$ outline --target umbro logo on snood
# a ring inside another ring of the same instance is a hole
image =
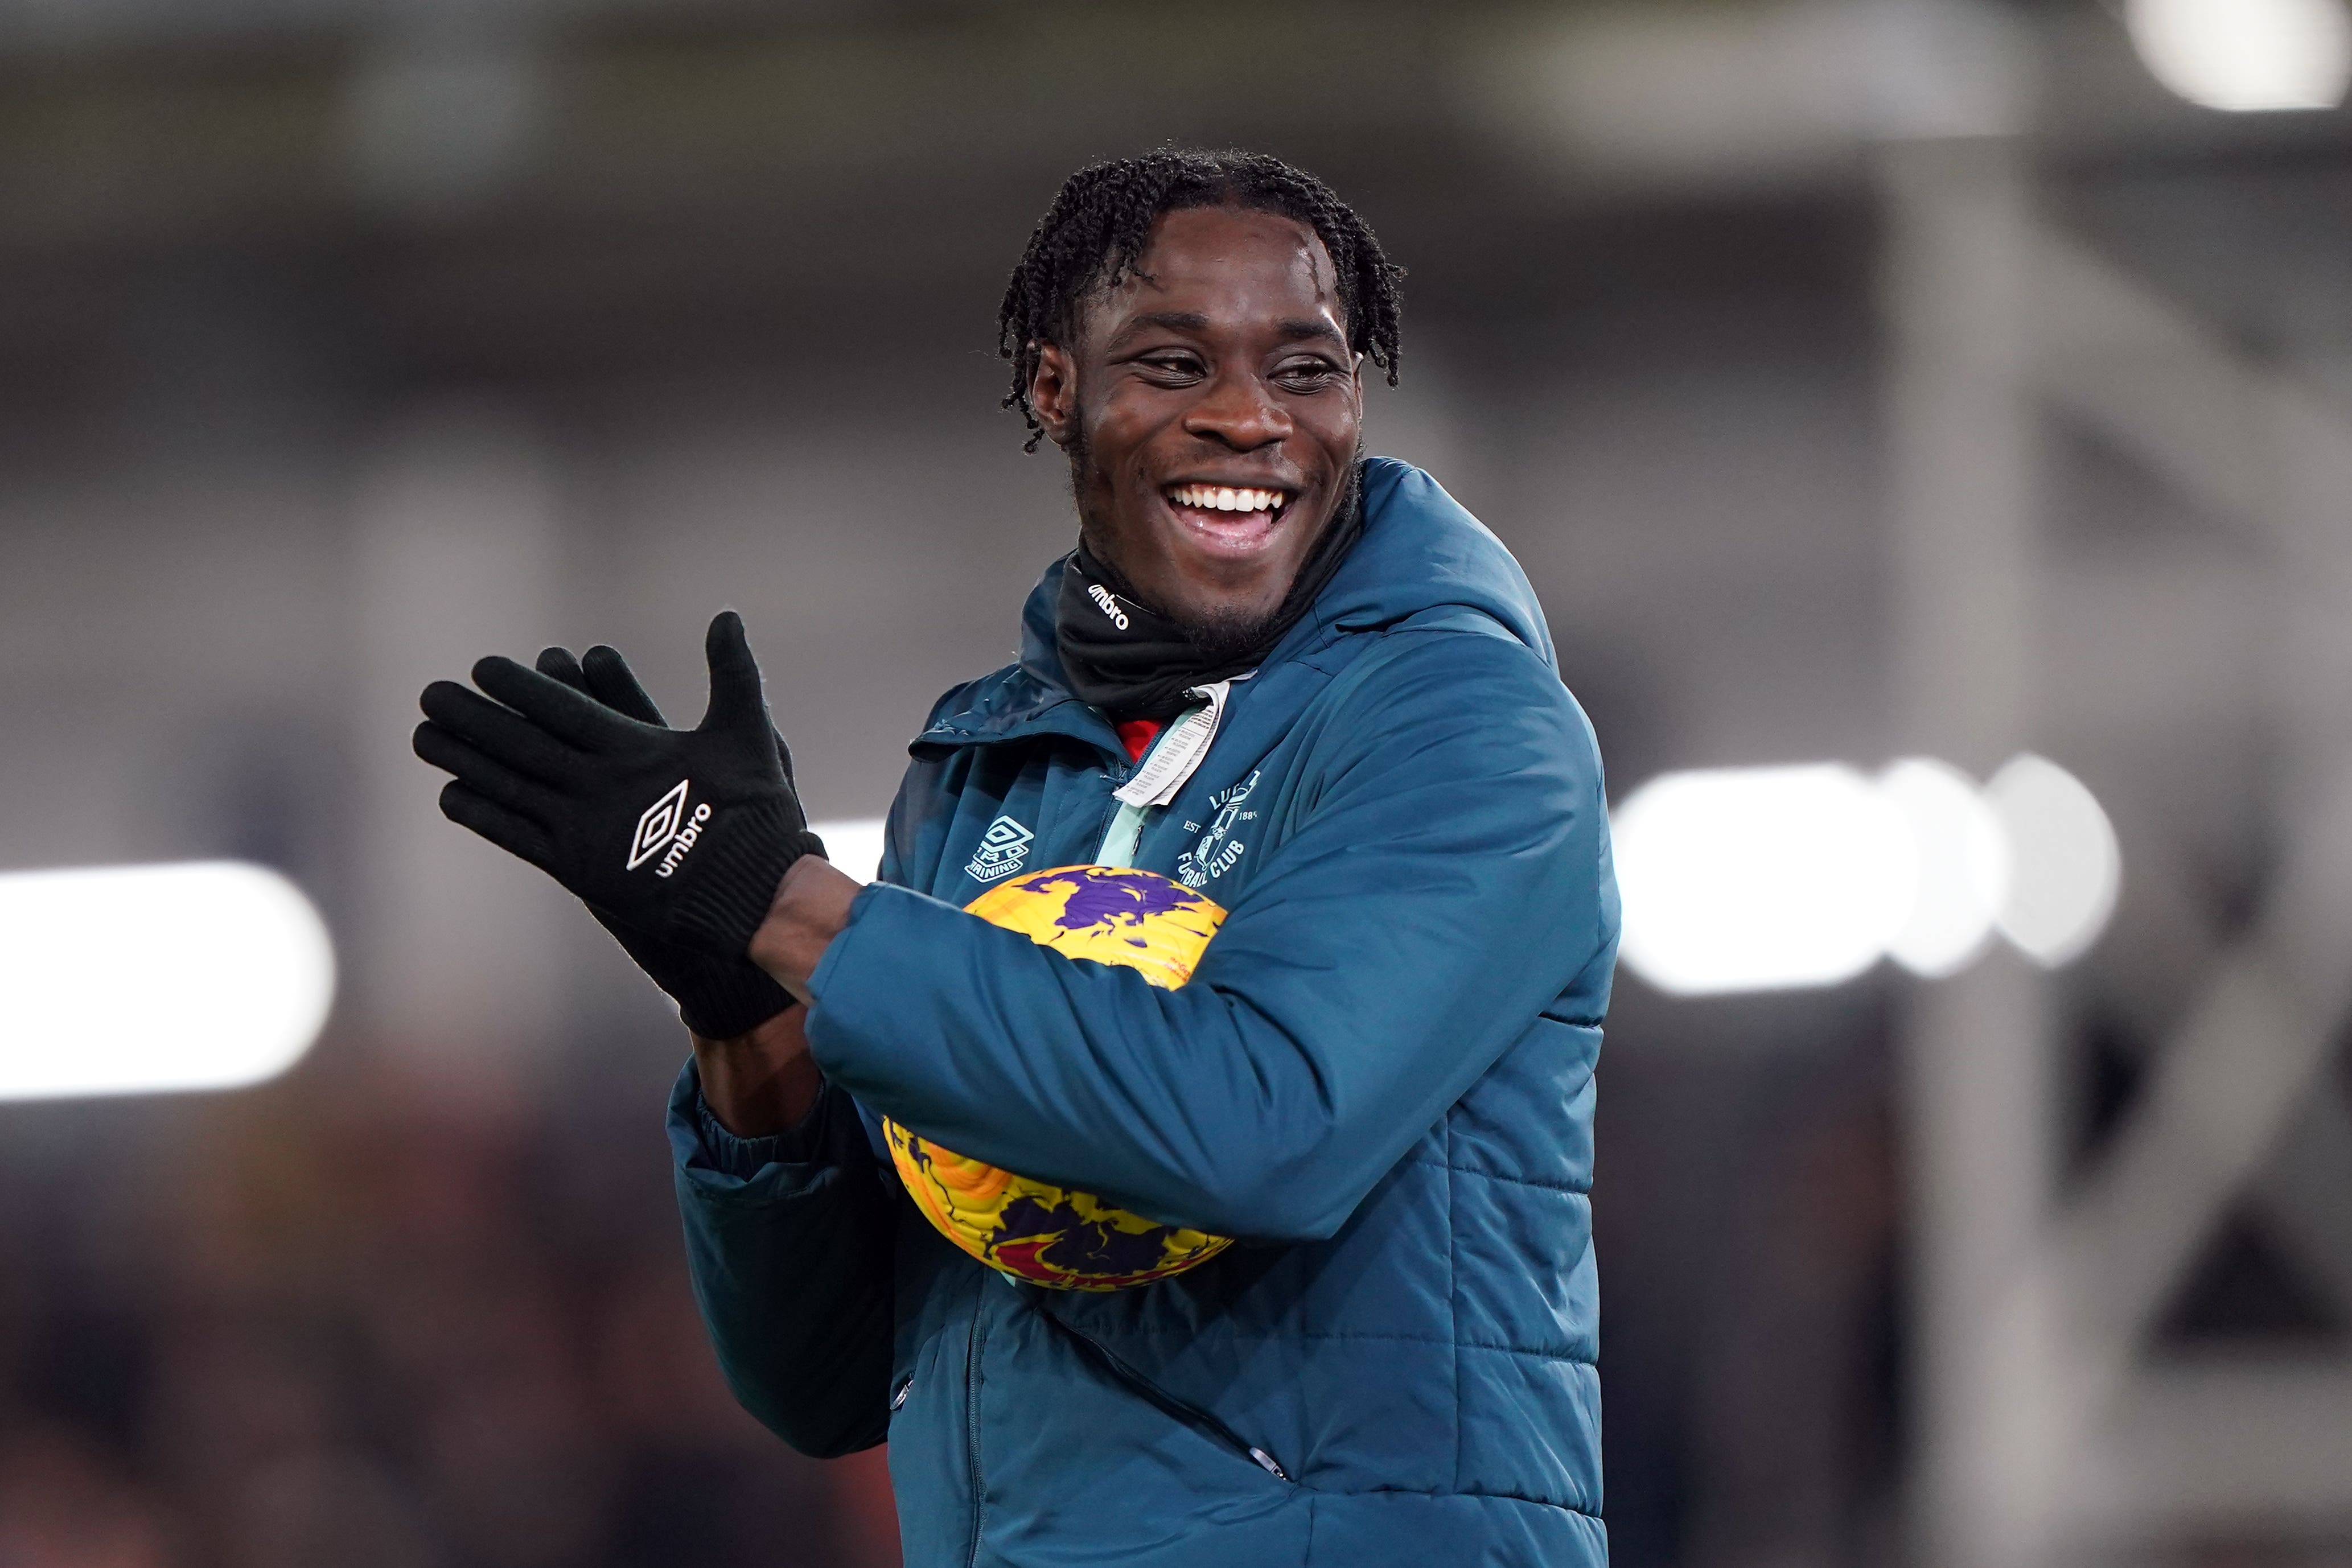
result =
[[[1119,631],[1129,631],[1130,620],[1120,607],[1115,595],[1099,584],[1089,585],[1088,595]]]
[[[711,817],[711,808],[707,802],[695,808],[689,820],[686,812],[690,780],[682,779],[644,812],[636,824],[625,869],[634,871],[667,848],[654,874],[665,878],[671,875],[699,837],[700,828]]]

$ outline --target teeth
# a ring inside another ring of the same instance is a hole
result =
[[[1263,510],[1280,511],[1287,499],[1282,491],[1201,485],[1183,485],[1170,487],[1169,496],[1175,504],[1198,508],[1245,513]]]

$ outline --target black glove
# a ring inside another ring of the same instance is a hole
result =
[[[742,1035],[794,1005],[794,998],[748,958],[718,958],[626,926],[593,904],[585,906],[646,976],[677,1002],[682,1022],[698,1036],[722,1040]],[[538,670],[630,718],[649,725],[665,726],[666,720],[616,649],[598,644],[578,660],[564,647],[549,647],[535,661]],[[787,783],[793,778],[790,754],[780,734],[774,740]]]
[[[782,767],[740,616],[727,611],[713,620],[706,640],[712,695],[701,726],[687,732],[626,717],[562,682],[500,656],[479,661],[471,674],[488,698],[448,681],[429,685],[420,701],[428,720],[415,732],[417,755],[457,776],[440,797],[445,815],[551,874],[572,893],[621,924],[719,958],[740,958],[768,910],[782,875],[803,854],[823,852]]]

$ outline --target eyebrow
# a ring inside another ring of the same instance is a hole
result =
[[[1347,341],[1343,335],[1325,319],[1290,319],[1282,322],[1277,330],[1283,341],[1291,342],[1318,340],[1327,340],[1346,350]]]
[[[1166,311],[1144,313],[1129,319],[1110,340],[1108,347],[1115,348],[1144,330],[1154,329],[1188,332],[1205,332],[1211,325],[1207,317],[1200,312]],[[1287,319],[1277,324],[1276,334],[1285,343],[1323,340],[1346,350],[1347,339],[1327,320],[1318,319]]]
[[[1164,311],[1145,313],[1130,319],[1114,336],[1108,346],[1116,347],[1146,329],[1156,329],[1178,331],[1201,332],[1208,329],[1209,322],[1205,315],[1196,312]]]

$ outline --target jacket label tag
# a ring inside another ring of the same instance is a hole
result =
[[[1192,688],[1186,695],[1206,699],[1204,704],[1188,710],[1157,743],[1135,775],[1114,794],[1117,800],[1140,808],[1167,805],[1204,759],[1218,729],[1233,683],[1226,680]]]

